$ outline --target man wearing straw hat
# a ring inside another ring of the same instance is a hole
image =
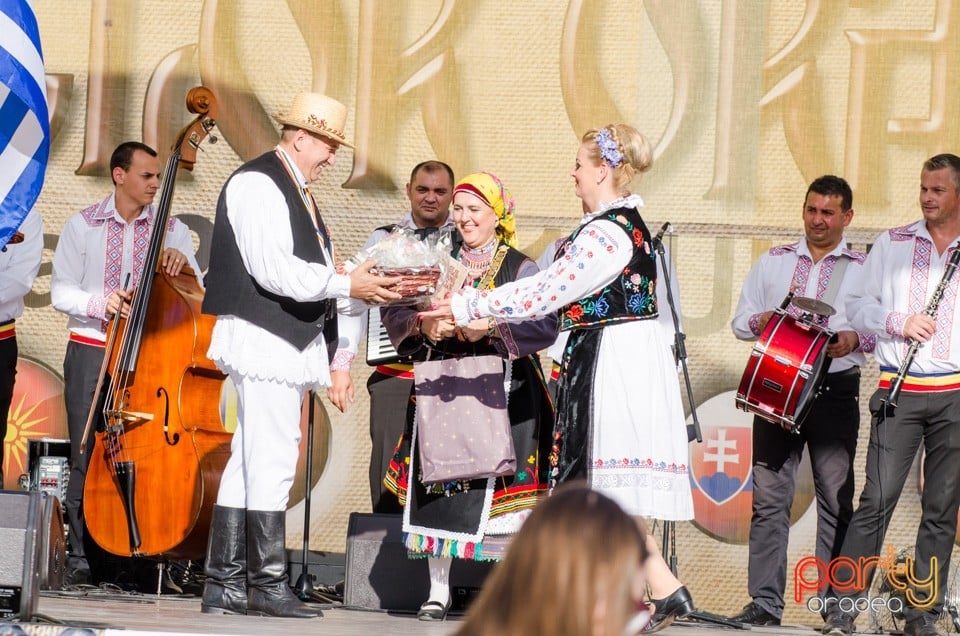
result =
[[[225,182],[217,206],[203,311],[217,316],[208,356],[231,378],[238,392],[237,427],[221,482],[210,530],[202,608],[204,613],[232,613],[310,618],[322,613],[301,603],[288,587],[285,541],[285,513],[298,458],[301,404],[306,391],[330,385],[329,363],[337,341],[337,303],[353,298],[377,304],[400,296],[385,288],[399,281],[370,274],[371,260],[345,276],[336,269],[330,238],[308,185],[318,179],[325,167],[333,166],[339,146],[351,147],[343,135],[347,108],[332,98],[314,93],[300,93],[289,110],[276,117],[283,130],[276,148],[244,164]]]

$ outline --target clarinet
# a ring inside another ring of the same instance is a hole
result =
[[[899,368],[896,376],[891,382],[888,394],[884,401],[891,409],[896,407],[899,394],[908,371],[915,357],[921,343],[915,339],[910,339],[907,353]],[[924,311],[927,316],[934,318],[937,312],[940,303],[951,278],[960,263],[960,244],[953,251],[947,264],[942,277]]]

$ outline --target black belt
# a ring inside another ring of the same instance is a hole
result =
[[[842,371],[836,372],[828,372],[827,378],[842,378],[854,376],[860,377],[860,366],[854,366],[849,368]]]
[[[845,370],[833,373],[828,373],[824,381],[823,386],[825,390],[833,390],[842,393],[854,393],[859,391],[859,382],[861,374],[859,366],[855,366]]]

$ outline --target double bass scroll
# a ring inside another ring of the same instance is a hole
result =
[[[160,266],[178,168],[192,169],[202,142],[215,126],[217,105],[213,92],[202,86],[191,89],[187,96],[187,109],[198,116],[179,133],[165,167],[143,273],[133,293],[127,318],[115,317],[105,355],[102,402],[95,399],[93,409],[102,408],[102,429],[96,432],[84,489],[84,514],[90,536],[107,551],[120,555],[159,555],[175,558],[199,558],[204,554],[210,518],[222,471],[229,456],[230,433],[225,431],[218,408],[224,376],[205,356],[215,318],[201,314],[203,291],[190,267],[171,277]]]

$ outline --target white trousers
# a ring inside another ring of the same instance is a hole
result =
[[[305,387],[231,374],[238,396],[237,414],[238,424],[231,443],[231,455],[223,472],[216,504],[222,506],[262,511],[275,511],[286,510],[290,490],[295,476],[301,436],[301,408]]]

